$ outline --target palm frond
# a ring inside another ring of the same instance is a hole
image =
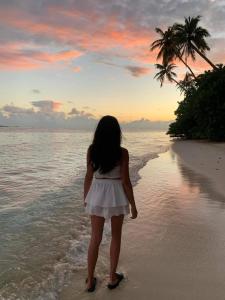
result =
[[[171,82],[176,80],[174,78],[177,76],[175,72],[171,71],[175,68],[176,68],[176,65],[168,63],[166,64],[155,64],[156,69],[160,71],[153,77],[155,78],[159,81],[160,81],[161,88],[165,80],[166,77],[167,79],[167,80]]]
[[[159,28],[157,27],[156,26],[155,31],[163,37],[164,36],[164,32]]]

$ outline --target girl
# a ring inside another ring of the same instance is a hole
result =
[[[95,268],[98,256],[99,247],[101,242],[105,219],[111,219],[111,236],[112,234],[110,249],[110,281],[107,288],[112,289],[116,288],[124,277],[123,274],[116,272],[120,251],[122,227],[124,216],[129,213],[129,203],[131,206],[131,218],[135,219],[137,216],[137,211],[134,198],[133,191],[129,175],[129,155],[127,149],[121,147],[121,139],[122,133],[118,122],[116,118],[112,116],[104,116],[99,122],[96,129],[92,143],[89,147],[87,153],[87,170],[84,183],[84,203],[86,212],[90,215],[91,219],[92,232],[88,252],[88,277],[86,281],[87,285],[87,291],[92,292],[95,290],[96,282],[94,275]]]

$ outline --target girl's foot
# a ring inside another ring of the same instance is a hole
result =
[[[87,277],[86,281],[87,287],[86,291],[89,292],[94,292],[96,287],[97,279],[95,276],[94,278],[93,278],[90,280],[89,281]]]
[[[121,273],[115,273],[115,275],[116,279],[109,283],[107,286],[109,289],[115,289],[120,283],[124,278],[124,275]]]

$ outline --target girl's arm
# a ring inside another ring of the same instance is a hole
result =
[[[122,153],[121,172],[121,177],[124,190],[129,202],[131,206],[131,212],[132,216],[131,218],[135,219],[137,216],[137,211],[135,202],[134,197],[132,185],[130,180],[129,171],[129,154],[127,149],[123,148],[122,149]]]
[[[90,188],[92,182],[93,176],[93,168],[91,164],[90,157],[90,148],[89,146],[87,153],[87,169],[84,182],[84,205],[86,205],[85,203],[85,199]]]

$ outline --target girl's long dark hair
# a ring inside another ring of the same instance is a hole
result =
[[[99,172],[103,174],[108,172],[114,168],[118,163],[121,158],[121,143],[122,135],[120,126],[116,118],[108,115],[101,118],[99,122],[95,131],[93,141],[90,147],[90,158],[94,171],[99,170]]]

